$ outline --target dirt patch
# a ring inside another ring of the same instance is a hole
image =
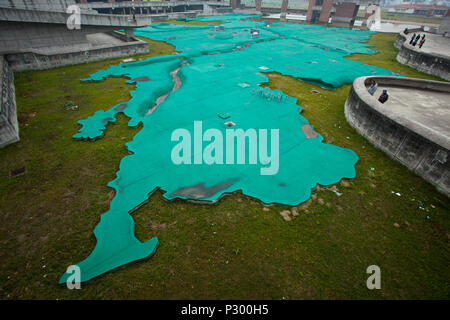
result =
[[[283,220],[290,221],[291,221],[290,213],[292,213],[288,210],[284,210],[280,212],[280,215],[285,219]]]
[[[307,139],[312,139],[317,137],[318,136],[317,134],[310,125],[306,124],[303,124],[302,128],[301,126],[301,130]]]
[[[344,180],[342,180],[341,183],[341,185],[345,187],[349,187],[350,185],[350,183],[348,181]]]
[[[151,221],[149,221],[147,225],[153,231],[157,232],[161,232],[165,231],[167,226],[166,223],[159,224],[159,223]]]
[[[21,124],[28,122],[28,121],[36,116],[36,113],[19,113],[17,117],[18,118],[18,122]]]
[[[312,204],[312,200],[310,198],[309,200],[301,205],[300,206],[299,208],[303,210],[305,210]]]

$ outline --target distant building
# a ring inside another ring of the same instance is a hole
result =
[[[448,11],[449,11],[450,7],[446,6],[438,5],[432,5],[412,4],[403,4],[388,8],[388,12],[394,13],[407,14],[411,14],[427,16],[446,16]]]
[[[333,22],[342,23],[353,25],[354,22],[360,9],[365,8],[370,5],[379,5],[380,0],[309,0],[308,10],[306,20],[312,22],[327,23],[330,17],[332,17]]]

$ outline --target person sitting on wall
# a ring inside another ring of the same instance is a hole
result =
[[[415,46],[417,43],[420,37],[420,35],[419,33],[414,41],[413,40],[412,46]]]
[[[404,34],[407,35],[409,33],[408,28],[405,28],[404,30]]]
[[[378,85],[373,79],[370,82],[370,86],[368,90],[369,94],[373,96],[373,94],[376,92]]]
[[[380,102],[384,104],[388,99],[389,95],[388,97],[387,91],[388,90],[384,89],[378,100]]]

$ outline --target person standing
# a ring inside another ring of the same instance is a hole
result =
[[[414,33],[411,38],[409,44],[411,44],[411,46],[414,41],[416,37],[416,33]]]
[[[420,37],[420,35],[419,33],[414,41],[413,40],[412,46],[415,46],[417,43]]]

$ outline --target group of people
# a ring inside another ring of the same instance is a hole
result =
[[[410,40],[409,44],[410,44],[415,47],[418,42],[419,42],[419,48],[421,48],[425,42],[425,34],[422,35],[414,33]]]
[[[255,87],[252,92],[252,95],[256,94],[256,95],[268,100],[268,101],[275,100],[278,102],[286,102],[288,96],[281,93],[275,94],[271,92],[261,88],[257,88],[255,91]]]
[[[368,89],[369,94],[370,94],[373,96],[376,91],[378,87],[378,83],[372,79],[370,83],[370,85]],[[386,89],[385,88],[382,92],[382,93],[378,99],[379,102],[384,103],[388,100],[388,96],[389,97]]]

